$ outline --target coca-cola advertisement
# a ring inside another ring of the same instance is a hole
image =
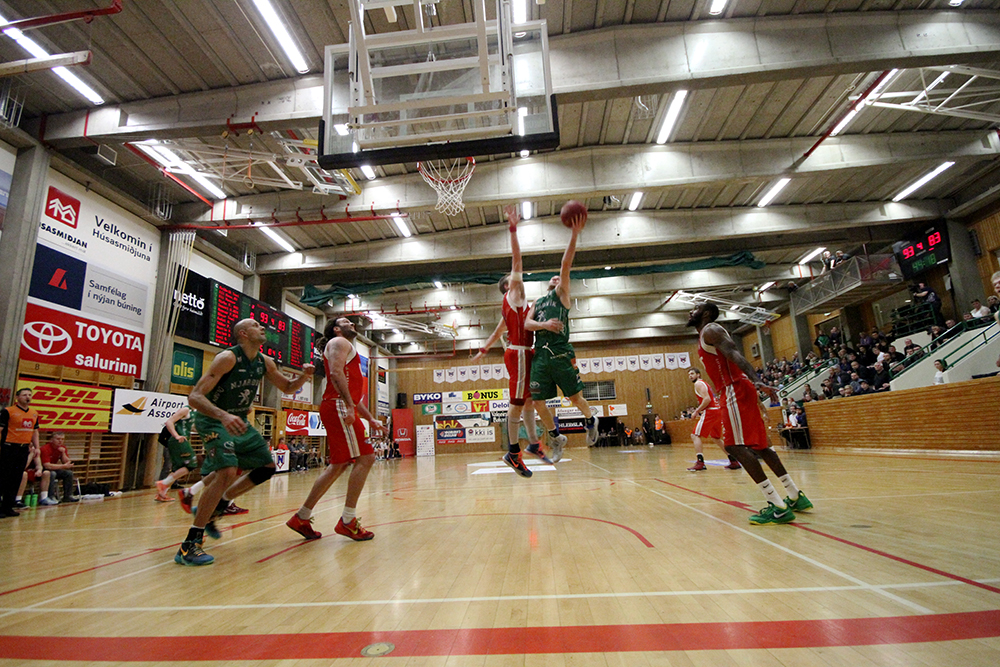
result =
[[[285,409],[285,433],[287,436],[300,435],[309,435],[309,415],[308,411],[291,409]]]

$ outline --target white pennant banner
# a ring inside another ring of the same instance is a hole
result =
[[[677,355],[673,354],[665,354],[665,368],[670,369],[677,369]]]
[[[446,383],[454,383],[457,378],[457,373],[456,368],[452,367],[445,370],[446,375]]]
[[[661,353],[657,353],[652,355],[652,368],[655,370],[661,370],[665,368],[664,355]]]
[[[640,368],[645,371],[652,370],[653,364],[652,355],[640,355],[639,358],[640,364]]]
[[[679,368],[685,369],[690,368],[691,364],[690,360],[690,356],[688,352],[682,352],[677,355],[678,364]]]
[[[640,367],[639,360],[639,356],[627,356],[627,367],[629,371],[634,372],[638,371]]]
[[[445,369],[434,369],[433,374],[433,381],[439,384],[445,381]]]

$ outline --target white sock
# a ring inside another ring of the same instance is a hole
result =
[[[304,506],[301,506],[296,515],[302,520],[307,521],[311,518],[312,510]]]
[[[200,480],[192,485],[188,490],[190,495],[194,495],[200,492],[204,487],[204,480]]]
[[[786,505],[785,504],[769,480],[766,480],[758,484],[766,499],[768,501],[772,503],[779,509],[785,509]]]
[[[230,504],[232,503],[232,499],[228,498],[225,492],[222,497],[222,500]]]
[[[173,473],[172,473],[162,480],[165,485],[169,488],[176,480],[176,479]]]
[[[795,500],[799,497],[799,490],[792,480],[789,474],[786,475],[778,479],[782,483],[788,494],[788,498]]]
[[[342,518],[344,523],[348,524],[353,521],[356,516],[356,508],[350,507],[345,506],[343,511]]]
[[[46,499],[48,496],[48,492],[46,491],[42,491],[39,496],[39,499],[42,500]]]
[[[16,495],[15,499],[17,502],[21,502],[22,500],[22,495]]]

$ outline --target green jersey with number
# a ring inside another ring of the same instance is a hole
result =
[[[534,319],[538,322],[544,322],[554,318],[560,320],[563,325],[563,330],[558,333],[542,329],[535,332],[535,348],[540,349],[546,347],[555,352],[561,349],[569,347],[569,311],[562,303],[556,289],[552,289],[534,302]]]
[[[262,354],[258,354],[252,360],[248,358],[241,347],[237,345],[227,349],[235,354],[236,362],[233,368],[221,378],[214,389],[206,397],[217,407],[230,413],[243,416],[247,414],[251,408],[261,380],[265,373],[265,362]]]
[[[178,435],[183,437],[190,441],[190,436],[194,422],[195,411],[191,410],[188,417],[180,420],[174,424],[174,428]]]

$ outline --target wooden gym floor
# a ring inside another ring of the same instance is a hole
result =
[[[705,472],[690,473],[691,446],[674,447],[566,450],[568,460],[525,480],[499,466],[500,451],[376,463],[358,509],[364,524],[377,534],[372,542],[354,543],[332,532],[342,506],[346,475],[317,508],[315,524],[324,539],[306,543],[284,526],[318,472],[284,475],[239,499],[251,514],[226,519],[223,540],[206,545],[218,561],[201,569],[174,565],[173,555],[190,522],[176,503],[156,504],[149,490],[99,502],[35,509],[0,523],[0,664],[184,664],[197,661],[251,665],[700,665],[822,666],[925,665],[995,666],[1000,663],[1000,533],[997,529],[1000,456],[782,451],[792,476],[817,506],[792,526],[750,527],[747,511],[762,506],[761,494],[743,471],[726,471],[719,460]],[[383,650],[393,649],[384,657],[362,657],[362,649]]]

